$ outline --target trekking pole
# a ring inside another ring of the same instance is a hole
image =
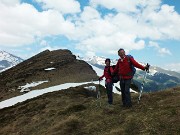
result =
[[[100,81],[99,79],[99,83],[97,91],[97,102],[96,106],[98,106],[98,102],[100,107],[101,105],[101,100],[100,87]]]
[[[148,67],[146,71],[145,72],[145,73],[142,83],[141,82],[140,93],[138,99],[138,103],[140,103],[140,101],[142,94],[145,82],[147,75],[148,72],[149,74],[149,68],[150,66],[147,62],[147,67]]]

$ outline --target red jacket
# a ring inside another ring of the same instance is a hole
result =
[[[102,79],[104,77],[105,77],[107,82],[112,81],[112,75],[111,77],[110,72],[113,73],[113,68],[109,66],[105,66],[103,75],[99,78]],[[110,71],[109,69],[110,67]]]
[[[118,74],[120,77],[120,79],[129,79],[133,78],[132,72],[133,72],[131,68],[130,63],[136,67],[140,69],[145,70],[145,67],[141,65],[137,62],[135,61],[133,57],[129,57],[130,61],[129,63],[128,60],[128,56],[126,56],[122,59],[119,59],[117,63],[113,73],[119,72],[118,73]]]

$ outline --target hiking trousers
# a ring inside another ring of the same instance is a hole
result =
[[[131,107],[132,105],[131,99],[130,90],[131,79],[121,79],[120,82],[120,86],[121,90],[122,100],[123,106]]]
[[[108,99],[108,103],[111,104],[113,103],[113,95],[112,91],[113,87],[113,83],[111,82],[106,82],[105,86],[106,88],[107,95]]]

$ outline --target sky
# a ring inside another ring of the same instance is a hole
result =
[[[126,54],[132,54],[136,61],[148,63],[152,65],[161,67],[166,69],[180,71],[180,57],[179,53],[180,47],[180,0],[100,0],[0,0],[0,49],[11,53],[24,59],[28,59],[34,55],[47,49],[51,50],[62,49],[67,49],[71,50],[73,54],[83,57],[95,56],[101,56],[113,59],[118,59],[117,51],[121,48],[125,48]]]

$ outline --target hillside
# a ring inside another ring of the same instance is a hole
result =
[[[143,94],[140,104],[137,103],[137,99],[138,95],[134,93],[132,94],[133,108],[125,108],[121,107],[121,99],[120,95],[114,94],[114,105],[111,107],[107,106],[106,101],[106,97],[104,87],[100,86],[101,93],[102,95],[100,100],[102,104],[101,107],[96,105],[100,102],[96,98],[96,92],[85,90],[83,85],[77,87],[68,89],[56,92],[48,93],[44,95],[26,101],[15,105],[16,106],[5,108],[0,110],[0,134],[3,135],[11,134],[18,135],[22,134],[25,135],[45,135],[49,134],[56,135],[121,135],[142,135],[146,134],[169,135],[173,135],[180,134],[180,105],[180,87],[175,88],[166,90],[159,92],[149,93]]]
[[[92,68],[92,67],[85,62],[81,60],[77,60],[75,55],[74,55],[68,50],[58,50],[52,51],[46,50],[32,57],[5,71],[1,73],[0,74],[0,101],[17,95],[20,95],[21,88],[18,86],[23,86],[27,84],[28,83],[45,81],[45,82],[35,87],[31,88],[29,90],[44,88],[60,84],[74,82],[83,82],[94,80],[98,78],[96,73]]]

